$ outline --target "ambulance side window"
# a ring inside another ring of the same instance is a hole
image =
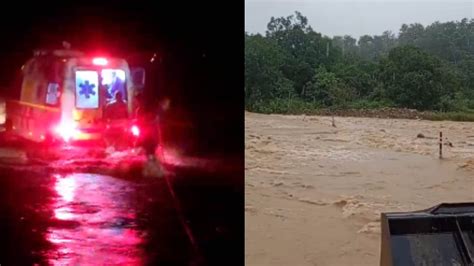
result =
[[[46,104],[50,105],[55,106],[59,104],[59,98],[60,94],[59,89],[59,84],[57,83],[48,83],[47,91],[46,96]]]

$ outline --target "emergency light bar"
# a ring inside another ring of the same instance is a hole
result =
[[[94,65],[104,66],[107,65],[108,61],[106,58],[101,58],[102,57],[98,58],[94,58],[92,62],[93,62]]]

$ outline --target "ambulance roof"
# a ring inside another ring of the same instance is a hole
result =
[[[66,58],[77,57],[81,57],[85,56],[85,53],[75,50],[36,50],[34,53],[35,56],[41,56],[52,55],[57,57]]]

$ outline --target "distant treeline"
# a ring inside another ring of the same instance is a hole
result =
[[[398,36],[388,30],[377,36],[364,35],[357,40],[348,35],[330,38],[315,31],[308,24],[308,20],[301,13],[297,12],[289,17],[271,18],[265,35],[245,33],[245,108],[250,111],[270,113],[301,113],[320,108],[360,108],[393,107],[410,108],[423,110],[472,112],[474,108],[474,19],[443,23],[437,22],[425,27],[420,24],[401,25]]]

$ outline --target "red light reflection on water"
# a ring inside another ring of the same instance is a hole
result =
[[[68,207],[64,207],[62,208],[58,208],[54,209],[54,213],[55,217],[56,218],[60,220],[69,220],[73,218],[75,216],[72,214],[72,210]]]
[[[76,187],[76,183],[74,178],[68,177],[62,178],[61,176],[57,175],[56,176],[55,175],[56,179],[55,189],[57,193],[61,196],[63,200],[67,202],[71,202],[73,200]]]
[[[57,194],[61,197],[60,201],[67,203],[72,201],[74,199],[74,195],[76,187],[76,183],[74,178],[69,177],[64,177],[64,178],[59,175],[55,175],[56,182],[54,187]],[[54,213],[56,219],[63,220],[69,220],[74,217],[71,208],[67,206],[63,207],[59,207],[53,209]]]
[[[55,198],[52,206],[54,215],[53,219],[58,220],[59,225],[48,228],[47,239],[56,247],[47,254],[49,263],[53,265],[111,265],[142,265],[142,255],[138,246],[142,243],[143,239],[135,224],[135,214],[129,200],[134,188],[130,183],[107,176],[88,174],[72,174],[63,177],[56,174],[54,189],[58,197]]]

